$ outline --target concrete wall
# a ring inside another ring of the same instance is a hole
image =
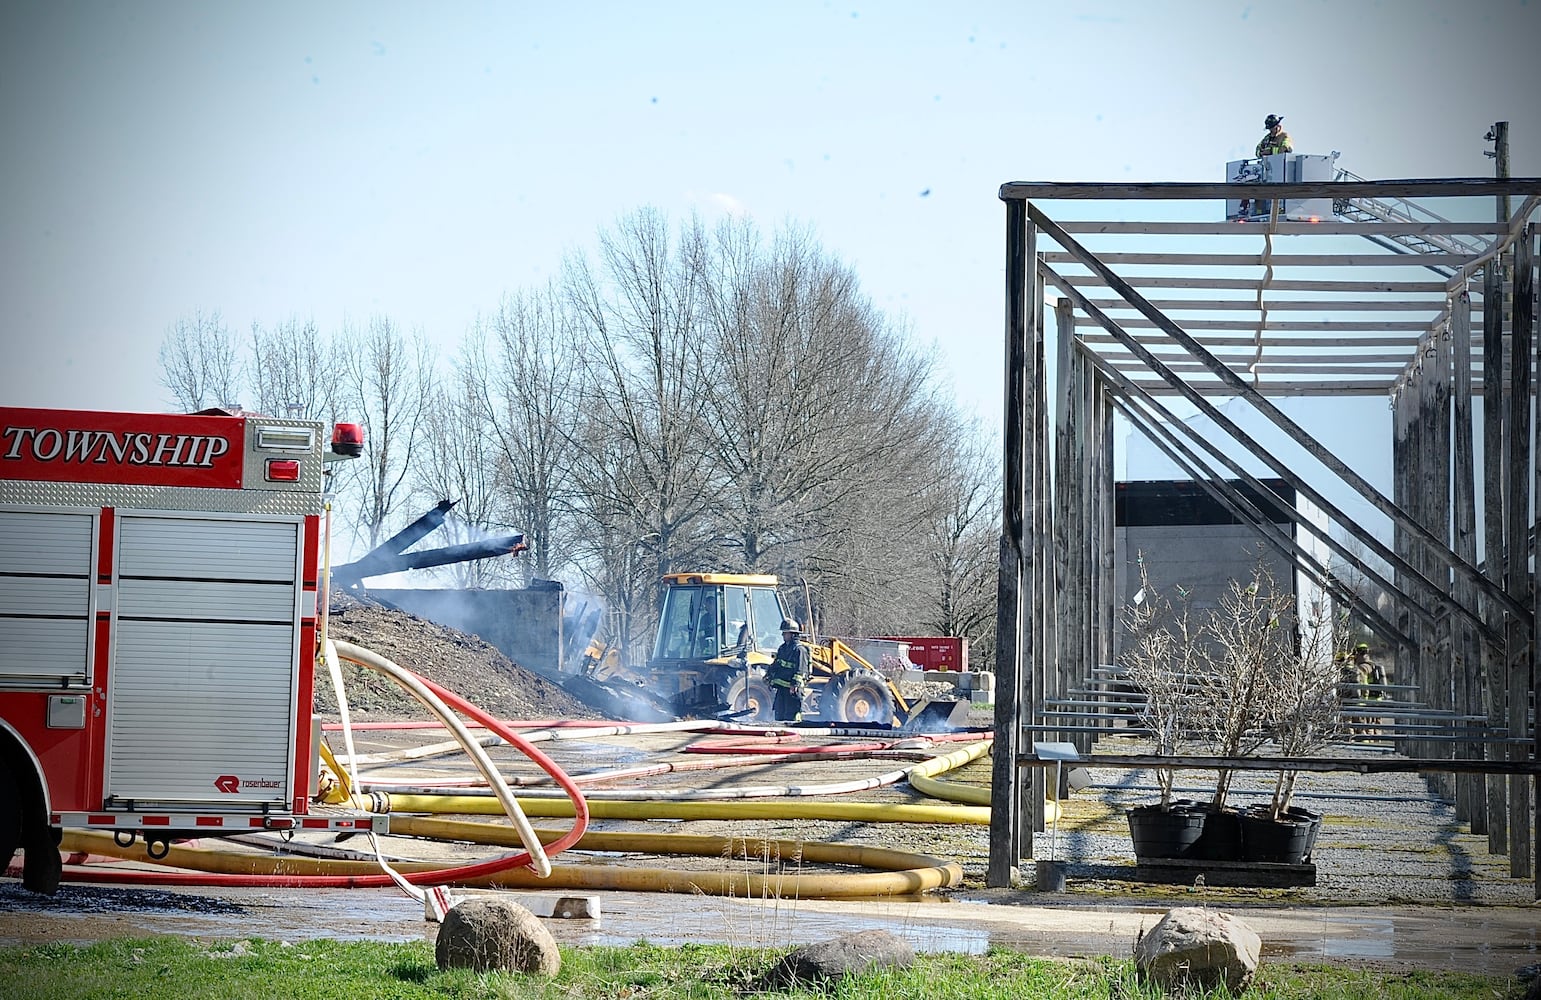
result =
[[[1120,614],[1140,587],[1140,557],[1154,586],[1175,603],[1174,588],[1180,586],[1189,592],[1189,607],[1200,617],[1217,605],[1233,579],[1249,583],[1260,562],[1284,593],[1297,593],[1296,568],[1273,545],[1263,541],[1254,525],[1242,523],[1190,481],[1118,483],[1115,572]],[[1282,496],[1293,497],[1293,491],[1281,481],[1268,481]],[[1285,512],[1275,509],[1274,520],[1293,533]],[[1114,635],[1115,656],[1122,646],[1121,623]]]

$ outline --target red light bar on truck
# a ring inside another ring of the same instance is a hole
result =
[[[334,428],[331,446],[332,452],[338,455],[351,458],[361,456],[364,439],[363,427],[356,423],[337,423]]]

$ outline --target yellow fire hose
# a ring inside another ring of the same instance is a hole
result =
[[[609,819],[790,819],[966,825],[989,825],[989,807],[887,803],[752,801],[694,802],[686,801],[618,801],[586,797],[591,817]],[[392,815],[399,813],[427,813],[449,815],[503,815],[502,806],[493,798],[482,796],[393,795],[377,792],[371,794],[387,798]],[[574,816],[572,804],[567,800],[519,798],[520,807],[528,817],[558,818]],[[354,808],[370,809],[370,797],[356,797]]]
[[[514,869],[463,884],[504,888],[593,889],[698,893],[751,898],[855,898],[911,894],[960,885],[963,873],[960,864],[916,854],[866,846],[674,834],[620,834],[587,832],[571,850],[642,852],[720,858],[723,869],[698,871],[604,865],[553,865],[550,875],[542,879],[527,869]],[[150,859],[142,844],[120,847],[107,833],[67,831],[61,849],[207,872],[256,875],[367,874],[379,870],[373,862],[265,855],[173,845],[164,859]],[[393,833],[491,845],[519,846],[518,834],[510,826],[393,816]],[[802,871],[804,865],[852,865],[880,871],[852,873]],[[446,867],[433,862],[401,862],[394,865],[401,872],[416,872]],[[544,840],[557,838],[562,831],[537,831]],[[736,861],[743,867],[731,871],[725,866]]]

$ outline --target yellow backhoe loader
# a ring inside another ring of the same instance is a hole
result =
[[[594,673],[623,677],[669,703],[678,716],[721,716],[748,722],[771,722],[771,693],[764,671],[780,641],[780,622],[787,617],[774,575],[679,573],[666,575],[659,629],[652,656],[643,670],[625,671],[614,657],[597,650]],[[924,732],[964,727],[967,701],[909,701],[896,682],[870,662],[875,650],[891,648],[896,664],[903,664],[901,643],[878,640],[819,639],[810,635],[802,639],[810,653],[810,677],[804,693],[803,720],[900,727]],[[852,644],[863,645],[866,657]]]

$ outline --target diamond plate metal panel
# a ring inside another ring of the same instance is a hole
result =
[[[286,493],[300,493],[319,494],[323,487],[323,465],[321,448],[327,439],[323,432],[323,426],[319,422],[262,417],[252,417],[247,419],[246,452],[243,470],[243,482],[247,490],[258,489]],[[276,448],[265,450],[258,448],[262,428],[296,428],[311,431],[311,447],[303,452]],[[299,480],[293,483],[271,483],[266,481],[266,462],[271,459],[300,461]]]
[[[0,504],[98,507],[174,511],[203,511],[219,513],[285,514],[303,515],[323,513],[321,493],[272,491],[251,489],[231,490],[134,486],[110,484],[76,484],[42,483],[0,479]]]

